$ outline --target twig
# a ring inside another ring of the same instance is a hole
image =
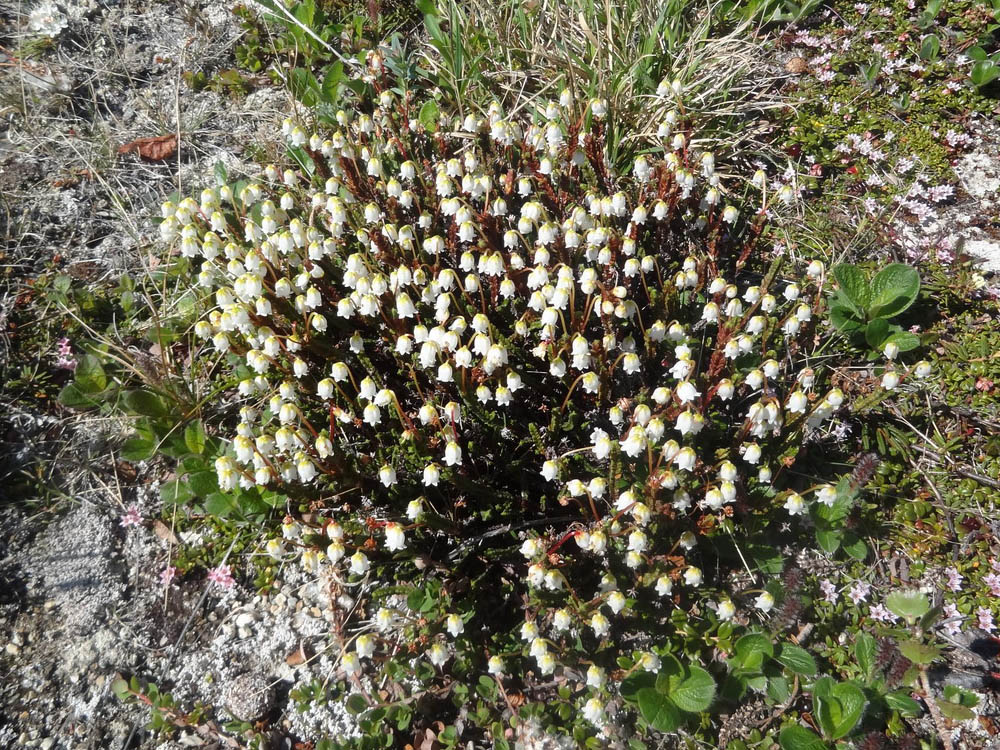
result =
[[[945,750],[953,750],[953,747],[950,736],[947,732],[945,723],[936,703],[933,698],[927,675],[926,665],[922,665],[920,671],[920,682],[924,692],[924,697],[942,742]]]

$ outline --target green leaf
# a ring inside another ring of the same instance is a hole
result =
[[[339,87],[344,78],[343,62],[338,61],[328,66],[322,82],[321,91],[321,95],[323,102],[331,106],[335,106],[340,102]]]
[[[288,79],[289,88],[294,96],[307,107],[315,107],[320,101],[322,97],[322,89],[318,81],[310,70],[303,68],[294,68],[290,73]]]
[[[782,643],[775,659],[794,673],[805,676],[811,676],[816,674],[817,670],[817,666],[814,659],[807,651],[800,647],[789,643]]]
[[[912,623],[929,611],[931,607],[928,597],[919,591],[913,590],[903,591],[892,591],[886,598],[886,606],[890,611]]]
[[[945,700],[939,698],[936,702],[939,709],[944,716],[956,721],[964,721],[975,718],[976,714],[969,708],[960,704]]]
[[[81,409],[92,408],[100,405],[100,402],[85,393],[74,383],[69,383],[61,389],[57,399],[60,404],[66,407],[74,409]]]
[[[707,710],[715,696],[716,686],[714,680],[706,670],[696,666],[692,666],[688,677],[670,691],[669,696],[677,707],[684,711],[695,713]]]
[[[823,550],[829,555],[833,555],[840,547],[841,542],[843,538],[843,533],[839,530],[826,529],[828,530],[817,530],[816,535],[817,542]]]
[[[361,695],[357,693],[353,693],[348,698],[346,702],[346,707],[348,712],[353,715],[357,715],[363,713],[368,708],[368,704],[365,698]]]
[[[123,403],[127,411],[138,415],[154,418],[161,418],[167,414],[167,410],[161,398],[148,390],[129,390],[122,394]]]
[[[990,60],[981,60],[974,63],[970,72],[970,77],[974,85],[980,88],[986,86],[996,80],[1000,75],[1000,67]]]
[[[899,646],[900,652],[908,659],[916,665],[928,665],[934,662],[940,655],[940,648],[919,642],[911,639],[900,643]]]
[[[75,383],[82,393],[90,395],[104,391],[108,384],[107,377],[100,361],[94,354],[86,353],[81,356],[75,369]]]
[[[638,705],[643,719],[649,723],[656,730],[667,733],[675,731],[681,725],[682,717],[680,712],[670,699],[660,693],[654,688],[643,688],[637,692]]]
[[[936,35],[930,34],[924,38],[921,44],[919,55],[923,60],[934,61],[938,57],[940,50],[940,41]]]
[[[194,494],[200,497],[206,498],[219,490],[217,472],[210,470],[191,473],[188,477],[188,484]]]
[[[883,343],[889,334],[889,326],[888,321],[884,318],[876,318],[868,323],[865,330],[865,339],[867,344],[874,350],[879,351],[883,348]]]
[[[766,693],[769,698],[777,705],[785,703],[788,699],[790,692],[788,681],[785,677],[778,676],[772,678],[768,681]]]
[[[859,319],[859,315],[853,310],[851,306],[842,303],[838,297],[843,297],[838,293],[831,303],[830,315],[831,321],[835,328],[847,334],[852,334],[862,328],[863,324]]]
[[[237,509],[236,500],[233,496],[224,492],[214,492],[205,497],[205,512],[212,516],[217,516],[220,518],[227,518],[233,514]]]
[[[841,543],[844,550],[850,557],[863,562],[868,557],[868,548],[865,542],[854,533],[849,531],[844,533]]]
[[[668,695],[681,683],[685,676],[685,671],[684,667],[676,657],[668,654],[662,658],[660,668],[656,675],[655,688],[662,693]]]
[[[830,687],[828,696],[819,696],[814,693],[815,714],[824,733],[831,739],[839,739],[850,733],[860,719],[864,709],[865,699],[863,691],[855,685],[848,683],[837,683]]]
[[[891,709],[908,716],[919,716],[922,712],[921,705],[904,690],[899,690],[894,692],[888,693],[884,696],[887,706]]]
[[[901,352],[910,351],[919,347],[921,343],[919,336],[909,332],[901,331],[892,334],[883,342],[883,346],[890,342],[895,343]]]
[[[854,657],[864,676],[868,679],[870,679],[874,670],[877,647],[875,639],[869,634],[862,631],[857,634],[854,646]]]
[[[638,692],[643,689],[652,688],[656,685],[657,677],[650,673],[643,671],[639,671],[631,674],[622,681],[619,691],[623,698],[628,701],[636,704],[638,700]]]
[[[839,264],[831,270],[840,288],[842,297],[860,318],[865,318],[868,310],[871,305],[871,296],[867,280],[863,271],[856,266],[849,264]]]
[[[130,694],[129,686],[127,681],[119,677],[118,679],[114,680],[111,686],[112,692],[121,700],[125,700]]]
[[[427,100],[421,107],[419,111],[418,118],[420,122],[428,132],[436,132],[438,129],[440,114],[439,108],[436,102],[432,100]]]
[[[194,420],[185,427],[184,434],[184,440],[185,444],[190,451],[195,454],[200,454],[204,452],[206,441],[206,435],[203,424],[201,420]]]
[[[213,169],[217,184],[220,186],[225,185],[228,181],[228,173],[225,164],[219,159],[215,164]]]
[[[163,502],[167,504],[180,504],[192,499],[194,495],[187,483],[177,479],[164,483],[160,487],[160,495]]]
[[[902,263],[892,263],[878,272],[872,280],[870,290],[871,294],[869,318],[883,317],[890,318],[902,312],[912,305],[919,293],[920,285],[919,275],[915,268]]]
[[[827,746],[820,737],[808,729],[799,725],[792,725],[783,728],[779,734],[779,744],[782,750],[827,750]]]
[[[154,454],[156,445],[154,440],[149,437],[143,436],[136,434],[127,439],[122,446],[121,457],[128,461],[142,461],[151,458]]]
[[[748,633],[739,639],[734,646],[735,663],[745,669],[756,670],[761,668],[764,658],[773,656],[774,650],[771,639],[761,633]]]

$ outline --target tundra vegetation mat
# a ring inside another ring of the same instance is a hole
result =
[[[52,748],[511,748],[998,748],[1000,382],[1000,127],[1000,3],[975,1],[645,3],[319,0],[239,3],[30,2],[0,9],[0,402],[0,746]]]

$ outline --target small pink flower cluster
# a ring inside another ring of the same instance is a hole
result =
[[[65,337],[57,341],[56,362],[56,367],[63,369],[73,370],[77,367],[77,362],[73,355],[71,343],[69,339]]]

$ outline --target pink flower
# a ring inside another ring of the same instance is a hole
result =
[[[136,505],[132,503],[126,510],[125,514],[122,515],[120,519],[120,526],[125,527],[142,525],[143,519]]]
[[[169,587],[177,574],[177,568],[173,566],[167,565],[159,575],[161,583],[164,587]]]
[[[225,564],[221,564],[214,568],[210,569],[207,576],[209,581],[216,584],[220,587],[226,589],[230,588],[234,583],[230,566]]]
[[[870,592],[871,588],[870,584],[862,581],[858,581],[853,585],[848,594],[855,605],[865,600]]]
[[[990,573],[983,577],[983,581],[990,589],[990,591],[993,596],[1000,596],[1000,575],[994,573]]]
[[[891,623],[896,621],[899,618],[891,612],[882,604],[876,604],[871,607],[869,614],[875,621],[885,623]]]
[[[836,586],[829,579],[825,579],[820,582],[820,588],[824,596],[824,600],[832,604],[836,603],[838,595]]]
[[[77,364],[72,352],[72,348],[69,339],[64,337],[57,342],[57,357],[56,366],[63,369],[74,370]]]
[[[977,608],[977,627],[986,632],[994,632],[995,626],[992,613],[987,609],[983,607]]]
[[[961,632],[961,626],[963,619],[959,613],[957,607],[954,603],[949,603],[944,605],[943,610],[944,619],[942,625],[944,632],[948,635],[955,636]]]
[[[964,578],[955,567],[949,567],[944,570],[947,580],[947,584],[948,588],[955,592],[961,591]]]

